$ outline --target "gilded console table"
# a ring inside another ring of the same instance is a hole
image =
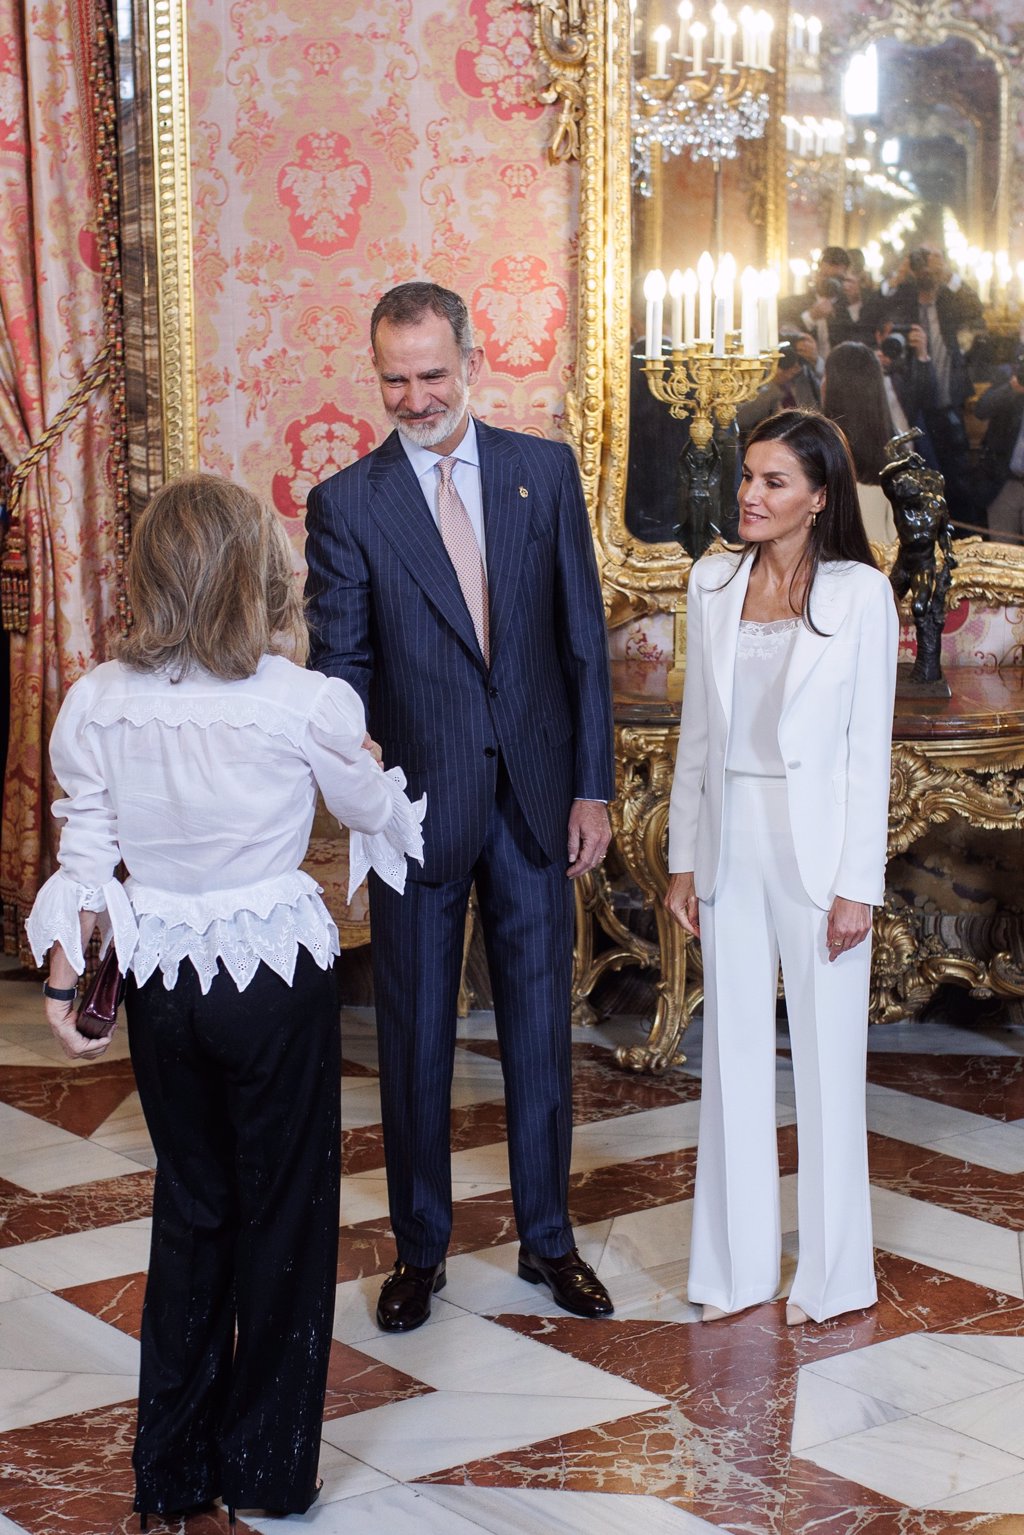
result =
[[[657,944],[633,935],[612,910],[609,882],[601,874],[579,892],[575,989],[576,1017],[587,1017],[589,993],[601,973],[628,963],[660,968],[655,1016],[646,1044],[616,1051],[617,1062],[627,1069],[657,1073],[678,1062],[681,1038],[703,996],[699,947],[670,919],[661,902],[667,886],[667,812],[678,731],[679,707],[667,699],[667,662],[613,661],[616,730],[617,798],[611,810],[615,845],[629,875],[655,913]],[[981,829],[1024,829],[1024,667],[996,671],[965,667],[948,670],[951,700],[898,700],[895,718],[889,836],[889,857],[902,853],[931,826],[958,816]],[[876,911],[871,1003],[872,1021],[888,1021],[918,1008],[942,981],[951,980],[1003,996],[1024,996],[1024,973],[1018,956],[1000,952],[989,962],[945,949],[933,936],[922,938],[912,914],[887,906]],[[611,940],[602,950],[594,945],[595,925]]]

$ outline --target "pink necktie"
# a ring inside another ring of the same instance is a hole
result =
[[[439,527],[444,544],[453,565],[471,617],[484,660],[489,666],[489,608],[486,577],[480,547],[465,506],[453,481],[454,455],[439,460],[440,479],[437,502]]]

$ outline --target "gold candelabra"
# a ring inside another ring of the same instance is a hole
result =
[[[683,348],[673,348],[667,356],[647,356],[643,365],[651,393],[669,407],[670,414],[677,419],[689,418],[691,443],[702,455],[712,442],[715,421],[722,429],[731,425],[738,405],[754,396],[773,371],[780,354],[776,349],[751,354],[743,353],[740,333],[731,333],[726,339],[726,355],[716,355],[711,341],[696,341]],[[681,700],[685,675],[685,615],[681,602],[675,612],[673,665],[667,678],[667,696],[672,700]]]
[[[754,396],[772,372],[780,354],[776,349],[750,354],[742,353],[739,334],[735,333],[726,343],[726,355],[714,355],[712,341],[698,341],[660,356],[646,357],[644,364],[648,385],[653,395],[668,406],[671,415],[677,419],[690,418],[690,439],[698,449],[704,450],[712,439],[715,421],[722,428],[728,427],[734,419],[737,406]]]

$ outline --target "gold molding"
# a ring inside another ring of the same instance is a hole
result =
[[[595,54],[595,39],[591,36],[589,23],[593,16],[593,6],[585,6],[585,0],[528,0],[535,10],[535,43],[549,70],[549,78],[539,93],[539,99],[546,104],[561,103],[561,110],[548,152],[552,162],[579,159],[587,93],[586,66]]]
[[[163,469],[166,478],[198,466],[198,445],[193,286],[186,0],[149,0],[149,54],[156,218],[161,404],[163,427]]]
[[[602,255],[601,269],[590,274],[594,292],[603,303],[601,403],[604,443],[593,504],[598,555],[610,617],[675,610],[691,560],[675,542],[649,543],[635,537],[626,527],[624,513],[629,444],[632,199],[630,177],[631,14],[627,5],[608,0],[593,0],[594,9],[601,17],[600,33],[607,49],[607,90],[605,100],[586,99],[586,120],[594,129],[585,138],[581,166],[581,220],[587,213],[594,231],[593,242]],[[581,308],[581,357],[586,342]],[[591,411],[597,416],[597,401]]]
[[[959,949],[950,949],[937,931],[930,931],[928,914],[898,907],[890,901],[874,917],[869,1017],[873,1023],[885,1023],[901,1021],[924,1006],[941,983],[953,983],[968,988],[973,996],[1018,1000],[1024,996],[1024,969],[1012,954],[1002,949],[987,960]]]

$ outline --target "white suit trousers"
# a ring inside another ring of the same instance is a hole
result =
[[[827,913],[809,900],[800,879],[790,830],[786,780],[726,775],[721,862],[714,897],[699,905],[705,981],[702,1089],[688,1291],[692,1303],[711,1304],[729,1313],[772,1299],[779,1288],[781,1243],[775,1097],[775,1013],[778,966],[782,963],[795,1083],[799,1163],[798,1180],[799,1262],[789,1298],[816,1321],[873,1304],[876,1299],[868,1183],[865,1089],[870,938],[829,964],[826,933]]]

